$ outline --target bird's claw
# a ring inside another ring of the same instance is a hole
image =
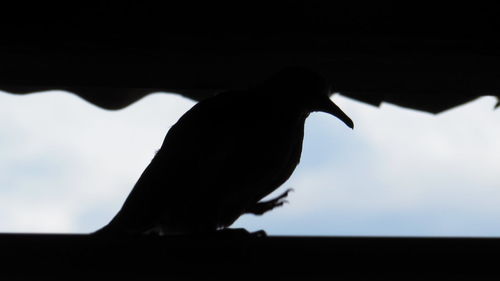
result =
[[[288,188],[287,190],[275,199],[273,200],[279,199],[286,198],[290,192],[294,191],[294,189],[292,188]]]
[[[274,199],[267,201],[259,202],[250,208],[247,209],[246,213],[249,213],[257,215],[261,215],[277,207],[279,207],[289,202],[285,199],[288,196],[289,192],[293,191],[293,189],[289,188],[283,193]]]
[[[259,230],[254,232],[250,232],[247,230],[243,228],[225,228],[209,234],[207,235],[218,238],[231,239],[240,239],[253,238],[251,237],[258,238],[263,238],[267,237],[267,233],[263,230]]]

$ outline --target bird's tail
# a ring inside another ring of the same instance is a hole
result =
[[[122,231],[120,231],[120,229],[115,222],[114,218],[111,222],[99,229],[91,233],[91,235],[96,236],[120,236],[118,235],[125,233]]]
[[[116,237],[125,236],[131,236],[143,234],[148,232],[152,227],[148,227],[149,225],[141,221],[137,220],[129,220],[127,216],[120,211],[108,224],[90,234],[97,236],[112,236]]]
[[[127,235],[128,232],[130,232],[129,228],[123,218],[122,212],[121,211],[113,217],[113,218],[108,224],[99,229],[94,232],[91,233],[91,235],[100,236],[120,236]]]

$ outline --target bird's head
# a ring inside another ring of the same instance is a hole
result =
[[[288,67],[272,76],[260,86],[265,88],[271,95],[278,98],[284,106],[296,108],[307,114],[316,111],[328,113],[343,121],[351,130],[354,126],[353,121],[329,98],[332,93],[331,87],[327,81],[318,73],[302,67]]]

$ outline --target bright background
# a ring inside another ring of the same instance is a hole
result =
[[[239,219],[234,226],[254,230],[265,229],[268,234],[283,235],[485,236],[500,236],[500,144],[500,111],[494,111],[495,97],[485,97],[436,116],[386,104],[377,108],[336,95],[332,99],[355,121],[355,130],[350,130],[337,119],[322,113],[314,113],[307,120],[302,160],[293,176],[276,193],[292,186],[296,190],[288,196],[290,203],[261,217],[246,215]],[[159,148],[168,129],[195,103],[176,95],[161,93],[151,95],[120,111],[102,110],[73,95],[58,91],[22,96],[0,93],[0,232],[41,232],[88,233],[106,224],[118,210],[143,170]]]

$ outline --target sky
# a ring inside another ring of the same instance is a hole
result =
[[[356,127],[352,131],[336,118],[324,113],[313,113],[307,121],[301,162],[292,177],[270,197],[276,196],[288,188],[295,189],[288,197],[289,203],[262,216],[244,215],[232,226],[246,228],[251,231],[264,229],[270,235],[351,236],[445,236],[500,237],[500,145],[500,110],[494,111],[495,97],[483,97],[463,106],[435,115],[384,104],[379,109],[335,94],[333,99],[354,121]],[[173,94],[155,93],[122,110],[114,111],[103,110],[73,95],[60,91],[20,96],[0,92],[0,219],[0,232],[73,233],[89,233],[105,225],[118,211],[134,184],[161,144],[167,131],[195,102]]]

